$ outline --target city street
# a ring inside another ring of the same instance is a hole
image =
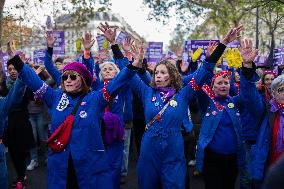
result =
[[[47,182],[46,175],[47,177],[46,166],[41,166],[32,171],[28,171],[27,174],[28,182],[27,189],[46,189],[47,187]],[[136,170],[134,157],[131,157],[130,163],[129,166],[129,175],[128,175],[126,184],[122,185],[121,184],[121,189],[138,189],[138,183],[136,174]],[[204,189],[203,182],[201,178],[202,177],[193,177],[191,171],[191,181],[190,185],[191,189]],[[8,157],[9,180],[11,184],[13,180],[15,176],[15,172],[11,164],[11,162]],[[8,189],[13,189],[12,184],[9,185],[12,186]],[[238,181],[237,184],[238,186]]]

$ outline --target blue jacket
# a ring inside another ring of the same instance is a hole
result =
[[[262,111],[264,107],[262,103],[258,103],[261,101],[255,86],[255,82],[259,79],[255,73],[249,81],[243,76],[241,71],[240,77],[241,75],[241,93],[237,96],[229,98],[229,103],[234,104],[234,107],[225,107],[228,113],[233,124],[234,129],[236,133],[237,139],[238,148],[237,157],[239,166],[244,166],[244,151],[243,144],[241,136],[241,119],[244,114],[243,107],[249,104],[251,112],[252,119],[256,122],[258,121]],[[199,95],[200,99],[202,97],[204,98],[199,100],[201,108],[202,114],[202,120],[199,138],[197,146],[197,169],[201,172],[203,167],[204,151],[213,138],[217,127],[219,125],[220,119],[222,116],[222,112],[217,109],[213,102],[208,96],[203,94],[204,95]]]
[[[176,107],[168,106],[163,115],[160,122],[155,121],[152,125],[148,130],[147,133],[152,133],[155,135],[161,135],[164,137],[171,133],[181,132],[181,127],[184,117],[184,116],[187,111],[188,104],[192,97],[194,93],[194,91],[191,86],[188,84],[175,94],[174,100],[178,103]],[[157,100],[160,100],[159,93],[160,92],[156,91],[148,85],[137,76],[132,79],[131,86],[133,90],[137,93],[142,100],[145,114],[146,123],[149,123],[150,121],[159,111],[158,109],[152,101],[153,96],[155,96]],[[196,79],[197,84],[201,85],[208,79],[207,77],[213,70],[215,64],[208,63],[204,63],[194,74]],[[162,101],[158,103],[162,104]]]
[[[45,52],[44,63],[44,65],[46,69],[51,76],[54,80],[57,86],[60,86],[61,82],[61,77],[62,73],[55,67],[53,62],[52,60],[53,50],[52,48],[48,48]]]
[[[23,82],[21,80],[17,79],[14,85],[6,97],[0,97],[0,134],[0,138],[2,138],[4,130],[4,128],[6,125],[6,118],[8,114],[11,110],[22,102],[22,99],[24,95],[25,90],[25,86]]]
[[[49,150],[48,159],[48,189],[61,189],[66,187],[66,179],[68,163],[68,159],[70,152],[72,155],[73,161],[80,189],[81,188],[98,188],[95,183],[96,179],[96,175],[102,174],[109,170],[108,163],[106,160],[106,154],[102,139],[100,127],[100,119],[105,107],[108,103],[105,99],[102,91],[96,91],[92,92],[89,92],[84,98],[75,116],[70,140],[65,150],[59,153],[55,153]],[[51,133],[55,131],[58,126],[62,123],[71,112],[78,101],[79,97],[72,99],[68,94],[64,93],[60,89],[56,91],[49,87],[47,87],[47,91],[43,90],[43,99],[49,110],[52,119],[51,122]],[[131,77],[135,75],[134,71],[125,68],[107,86],[107,91],[113,96],[117,95],[118,91],[129,81]],[[43,89],[44,82],[25,64],[19,73],[19,77],[34,91],[39,91],[39,89]]]

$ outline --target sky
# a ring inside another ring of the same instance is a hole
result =
[[[170,39],[171,39],[171,34],[175,27],[177,23],[175,17],[171,17],[171,18],[167,24],[165,25],[164,26],[162,22],[155,21],[154,19],[150,20],[147,20],[148,16],[148,13],[151,11],[144,5],[143,4],[143,0],[112,0],[112,4],[111,8],[114,13],[117,13],[121,15],[125,20],[134,30],[148,41],[153,41],[162,42],[166,45],[168,44]]]
[[[150,10],[143,4],[143,0],[111,0],[112,4],[110,8],[113,13],[117,13],[121,15],[125,20],[140,36],[144,37],[147,41],[151,41],[164,42],[164,47],[168,45],[171,38],[172,31],[173,31],[177,23],[175,17],[172,17],[166,25],[153,19],[151,20],[147,20],[148,16]],[[25,0],[6,0],[5,7],[9,7],[14,6],[18,3]],[[38,15],[39,18],[48,15],[48,10],[45,11],[41,12]]]

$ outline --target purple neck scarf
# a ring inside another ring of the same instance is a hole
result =
[[[158,91],[164,103],[166,102],[175,94],[176,90],[174,88],[170,87],[155,87],[155,90]]]
[[[270,111],[276,113],[278,110],[279,112],[279,126],[277,136],[276,142],[275,149],[277,153],[280,152],[284,151],[284,109],[280,109],[280,108],[277,104],[273,98],[272,100],[270,100],[271,107]]]

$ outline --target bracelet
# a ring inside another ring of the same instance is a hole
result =
[[[84,50],[84,59],[89,59],[90,57],[90,55],[91,51],[89,50]]]

